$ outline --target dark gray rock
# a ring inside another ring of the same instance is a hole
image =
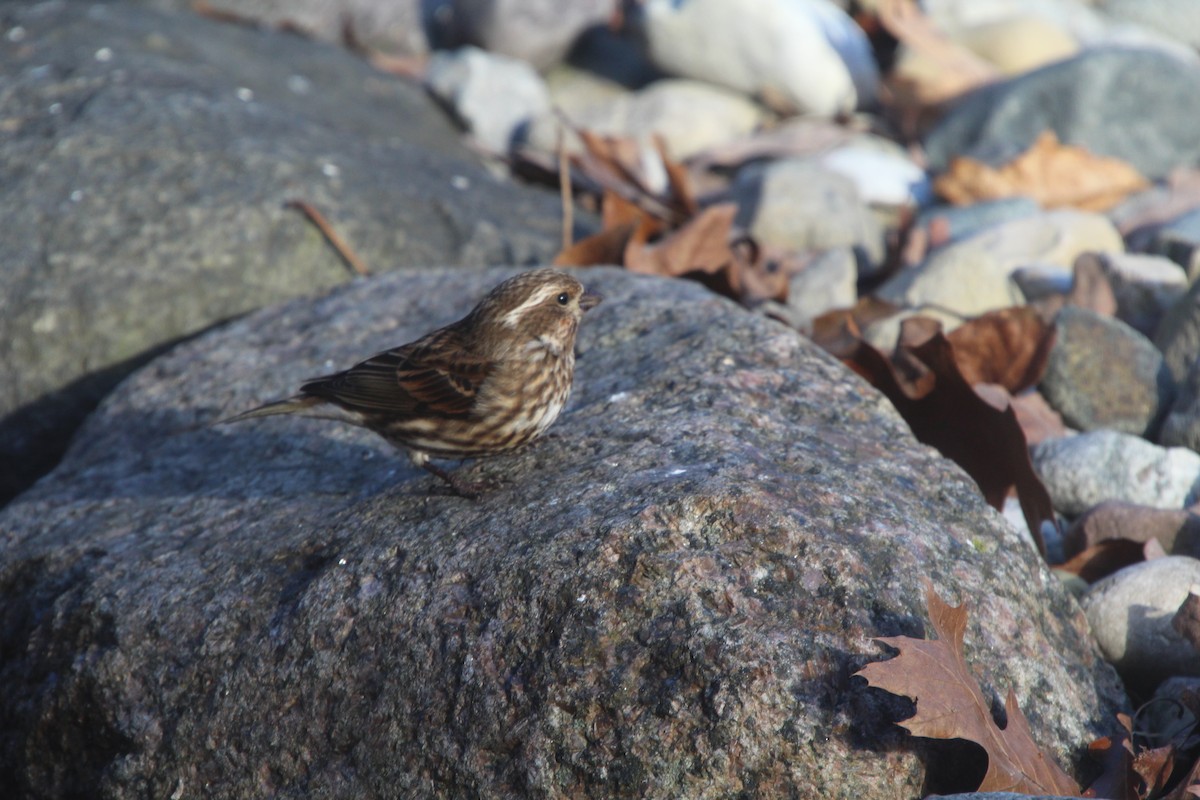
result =
[[[1200,361],[1193,363],[1186,379],[1178,385],[1176,397],[1164,421],[1158,438],[1161,443],[1168,446],[1182,446],[1200,452]]]
[[[1200,210],[1193,210],[1163,225],[1155,231],[1149,244],[1150,251],[1167,257],[1184,268],[1190,279],[1194,280],[1200,276]]]
[[[204,0],[215,15],[228,15],[235,19],[298,32],[333,44],[344,45],[348,37],[365,49],[393,56],[423,56],[446,32],[439,23],[448,15],[450,0]],[[133,0],[162,10],[191,11],[196,5],[195,0]]]
[[[1200,281],[1193,281],[1185,294],[1172,305],[1156,331],[1154,342],[1164,354],[1164,361],[1171,373],[1174,381],[1181,383],[1186,380],[1200,354]]]
[[[466,478],[503,481],[477,503],[455,497],[366,432],[319,420],[277,418],[211,428],[204,423],[291,390],[299,380],[453,320],[505,272],[391,273],[251,316],[174,350],[124,383],[85,425],[63,464],[0,514],[0,795],[137,797],[364,796],[728,797],[733,795],[851,797],[916,796],[923,780],[920,759],[890,723],[912,707],[849,676],[885,653],[869,637],[924,631],[923,575],[950,601],[971,603],[967,657],[990,694],[1014,687],[1039,740],[1067,764],[1125,702],[1111,669],[1098,658],[1078,609],[1023,539],[990,509],[962,471],[916,442],[883,398],[798,334],[683,282],[589,269],[582,279],[607,297],[582,326],[575,396],[549,437],[522,452],[466,466]]]
[[[163,346],[261,305],[344,282],[348,272],[312,226],[283,203],[296,197],[315,204],[374,269],[383,270],[402,265],[524,263],[548,258],[558,243],[558,199],[496,180],[475,162],[443,115],[418,87],[376,72],[344,50],[297,38],[117,3],[6,3],[0,7],[0,96],[4,97],[0,149],[0,375],[0,503],[54,464],[78,421],[116,381]]]
[[[539,68],[546,68],[562,60],[584,31],[590,28],[607,24],[615,9],[614,0],[449,0],[448,5],[454,28],[462,43],[476,45],[486,50],[526,61]]]
[[[1052,129],[1063,142],[1084,146],[1096,154],[1124,159],[1152,180],[1163,177],[1173,168],[1200,164],[1200,139],[1195,134],[1195,119],[1200,117],[1200,66],[1157,50],[1115,47],[1095,47],[1080,55],[978,90],[954,107],[927,136],[924,143],[932,168],[945,169],[952,158],[964,154],[992,163],[1005,162],[1029,147],[1041,132]]]
[[[1123,322],[1079,307],[1067,306],[1058,313],[1055,324],[1056,336],[1039,390],[1070,426],[1084,430],[1109,429],[1148,437],[1156,432],[1160,421],[1174,399],[1174,383],[1160,352],[1150,340]]]

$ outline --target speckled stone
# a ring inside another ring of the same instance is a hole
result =
[[[866,662],[888,656],[870,637],[925,632],[924,576],[951,602],[970,602],[967,657],[990,697],[1015,689],[1039,741],[1068,765],[1126,704],[1113,672],[1099,657],[1077,607],[1023,538],[989,508],[964,472],[916,442],[886,400],[802,336],[690,284],[596,268],[579,274],[606,298],[581,327],[575,396],[547,438],[520,452],[465,466],[465,477],[500,482],[476,503],[453,496],[372,434],[318,419],[274,418],[211,428],[206,422],[292,390],[297,382],[453,320],[509,271],[446,270],[394,272],[247,317],[178,348],[124,383],[87,424],[61,467],[0,513],[0,637],[5,644],[1,693],[0,796],[69,794],[127,798],[196,793],[218,800],[262,795],[344,796],[730,797],[753,787],[761,796],[912,797],[921,793],[925,767],[892,723],[912,707],[849,676]]]
[[[1099,315],[1087,309],[1068,305],[1058,313],[1055,325],[1056,337],[1040,387],[1042,393],[1069,426],[1085,430],[1105,428],[1145,436],[1153,435],[1174,397],[1174,385],[1161,353],[1152,342],[1120,320]]]

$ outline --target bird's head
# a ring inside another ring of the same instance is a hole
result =
[[[603,299],[600,295],[586,290],[580,281],[566,272],[547,268],[521,273],[501,283],[484,298],[472,313],[477,325],[499,344],[503,342],[510,343],[504,348],[531,349],[545,348],[557,354],[572,349],[579,323],[585,311],[594,307]]]

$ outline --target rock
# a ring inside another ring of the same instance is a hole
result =
[[[862,333],[862,338],[882,353],[889,354],[893,351],[898,341],[901,327],[904,321],[913,317],[931,318],[941,323],[943,333],[951,332],[965,321],[963,317],[935,306],[903,310],[890,316],[872,322]]]
[[[955,243],[937,249],[918,267],[902,271],[879,287],[876,292],[879,297],[901,305],[914,306],[926,304],[937,305],[962,314],[971,315],[1022,303],[1024,299],[1010,277],[1014,270],[1029,263],[1042,263],[1070,266],[1079,254],[1086,251],[1119,252],[1123,247],[1120,235],[1103,216],[1084,212],[1061,210],[996,225]]]
[[[1110,501],[1101,503],[1086,511],[1072,523],[1065,536],[1065,556],[1070,557],[1093,545],[1112,539],[1124,539],[1137,542],[1157,540],[1166,553],[1196,557],[1200,554],[1200,515],[1189,509],[1161,509]]]
[[[465,47],[455,51],[438,51],[429,61],[425,80],[427,88],[450,108],[478,142],[487,149],[498,154],[507,154],[516,139],[524,133],[533,118],[548,111],[550,107],[549,94],[542,79],[528,63],[513,58],[489,53],[473,47]]]
[[[1194,731],[1200,721],[1195,712],[1196,698],[1200,697],[1200,679],[1193,677],[1171,677],[1162,682],[1156,689],[1153,697],[1138,716],[1139,730],[1144,731],[1148,741],[1158,742],[1183,741]]]
[[[1042,14],[1026,12],[979,24],[958,32],[954,40],[996,67],[1005,75],[1019,75],[1074,55],[1079,51],[1079,44],[1071,34]]]
[[[1102,271],[1112,287],[1117,304],[1117,316],[1124,322],[1148,337],[1153,337],[1161,321],[1169,309],[1187,292],[1188,276],[1179,265],[1164,257],[1135,253],[1109,253],[1100,258]]]
[[[1154,341],[1164,355],[1164,360],[1177,384],[1187,380],[1200,351],[1200,281],[1191,283],[1186,293],[1170,308],[1158,327]]]
[[[732,140],[752,132],[766,119],[765,110],[746,98],[728,90],[695,81],[668,79],[655,82],[639,92],[613,95],[610,101],[578,108],[567,116],[575,126],[600,134],[624,136],[648,141],[656,134],[663,137],[669,154],[673,159],[684,159],[713,145]],[[561,118],[555,112],[540,115],[532,124],[528,140],[529,146],[547,152],[557,152]],[[571,134],[564,138],[569,149],[579,150],[576,137]]]
[[[944,245],[967,238],[996,225],[1041,214],[1041,207],[1029,197],[1016,197],[996,200],[979,202],[966,206],[937,205],[923,209],[917,219],[916,228],[937,230],[937,237]]]
[[[1074,285],[1074,276],[1072,271],[1061,265],[1033,264],[1015,269],[1010,276],[1027,302],[1052,299],[1058,297],[1061,304],[1061,297],[1070,293]]]
[[[509,271],[396,271],[246,317],[177,348],[124,383],[88,421],[61,467],[0,513],[0,636],[5,643],[0,690],[0,794],[57,795],[246,797],[251,795],[566,796],[917,796],[923,783],[922,758],[891,723],[912,707],[849,676],[865,662],[887,656],[869,637],[925,631],[922,576],[930,574],[948,602],[971,602],[966,656],[989,697],[1014,689],[1039,740],[1066,766],[1127,705],[1114,675],[1091,644],[1081,615],[1034,552],[980,497],[965,473],[913,439],[888,402],[796,332],[747,312],[693,284],[599,269],[581,275],[607,298],[582,325],[574,398],[548,437],[522,452],[468,465],[463,477],[500,482],[477,503],[454,497],[371,434],[322,420],[279,418],[215,427],[206,422],[291,390],[302,379],[452,320]]]
[[[712,83],[761,98],[776,107],[800,113],[830,116],[875,104],[879,75],[870,47],[861,29],[842,11],[825,0],[771,0],[734,4],[719,0],[648,0],[630,8],[630,22],[645,43],[651,60],[665,72]]]
[[[1099,46],[1070,59],[976,91],[955,106],[925,138],[924,146],[934,170],[945,170],[953,156],[967,155],[998,166],[1029,147],[1041,132],[1052,129],[1064,143],[1082,146],[1099,155],[1124,159],[1150,179],[1160,179],[1176,167],[1200,164],[1200,138],[1195,136],[1194,121],[1200,114],[1200,65],[1154,50]]]
[[[808,159],[781,159],[763,163],[755,163],[740,169],[731,188],[731,199],[738,204],[737,224],[746,228],[762,243],[801,252],[848,247],[860,251],[865,259],[875,264],[881,263],[884,256],[884,235],[877,221],[865,206],[854,183],[849,179]]]
[[[1150,252],[1165,256],[1183,267],[1189,279],[1193,281],[1200,276],[1200,209],[1195,209],[1161,226],[1154,232],[1149,247]]]
[[[1177,394],[1173,404],[1164,420],[1158,439],[1163,445],[1186,447],[1200,452],[1200,360],[1194,361],[1186,380],[1178,386]]]
[[[857,300],[857,261],[854,250],[843,247],[829,250],[817,255],[799,272],[790,278],[787,305],[795,313],[791,321],[799,330],[808,330],[815,318],[831,310],[852,307]]]
[[[1094,584],[1081,601],[1096,641],[1129,686],[1141,692],[1151,691],[1159,683],[1170,677],[1200,675],[1200,663],[1195,648],[1172,627],[1171,620],[1193,586],[1200,584],[1200,560],[1182,556],[1167,556],[1127,567]]]
[[[0,153],[0,340],[0,375],[0,503],[28,485],[57,460],[78,422],[113,385],[159,350],[218,322],[271,302],[345,282],[348,270],[311,224],[284,203],[297,198],[322,211],[368,265],[377,270],[431,263],[524,263],[549,259],[560,242],[558,198],[492,178],[460,143],[460,136],[419,88],[379,73],[346,51],[297,38],[119,3],[5,3],[5,23],[22,32],[19,46],[0,47],[0,96],[5,97]]]
[[[541,70],[561,61],[585,30],[608,22],[613,10],[613,0],[449,0],[451,25],[463,43],[476,45],[486,50],[525,61]]]
[[[1121,321],[1079,307],[1067,306],[1059,311],[1055,324],[1056,336],[1040,386],[1042,394],[1070,426],[1084,430],[1104,428],[1150,437],[1156,432],[1160,421],[1174,399],[1174,384],[1160,352],[1151,341]]]
[[[1068,516],[1076,516],[1107,499],[1160,508],[1181,508],[1193,501],[1200,475],[1200,455],[1186,449],[1160,447],[1133,435],[1107,430],[1099,430],[1064,438],[1044,441],[1030,448],[1034,467],[1046,486],[1056,511]]]
[[[835,149],[819,158],[824,167],[852,179],[866,202],[876,205],[893,206],[925,206],[932,198],[931,183],[925,171],[914,163],[911,158],[890,148],[884,149],[859,140]]]
[[[1105,0],[1103,7],[1105,15],[1113,19],[1145,27],[1176,40],[1192,49],[1200,48],[1200,11],[1192,0]]]

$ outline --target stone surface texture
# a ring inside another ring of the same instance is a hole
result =
[[[912,798],[920,793],[924,767],[890,722],[912,712],[908,702],[867,687],[851,673],[886,654],[870,637],[924,634],[923,575],[951,602],[971,602],[966,656],[991,697],[1014,688],[1038,739],[1065,765],[1126,705],[1120,687],[1088,637],[1082,614],[1033,552],[954,465],[914,441],[885,400],[801,336],[689,284],[600,269],[580,273],[607,300],[588,314],[581,332],[574,398],[548,437],[519,453],[468,465],[464,477],[500,482],[477,502],[455,498],[369,433],[320,420],[277,418],[210,428],[215,419],[293,390],[298,381],[452,321],[511,270],[479,271],[398,271],[252,315],[175,349],[124,383],[88,421],[60,467],[0,515],[0,796],[250,796],[731,797]]]

